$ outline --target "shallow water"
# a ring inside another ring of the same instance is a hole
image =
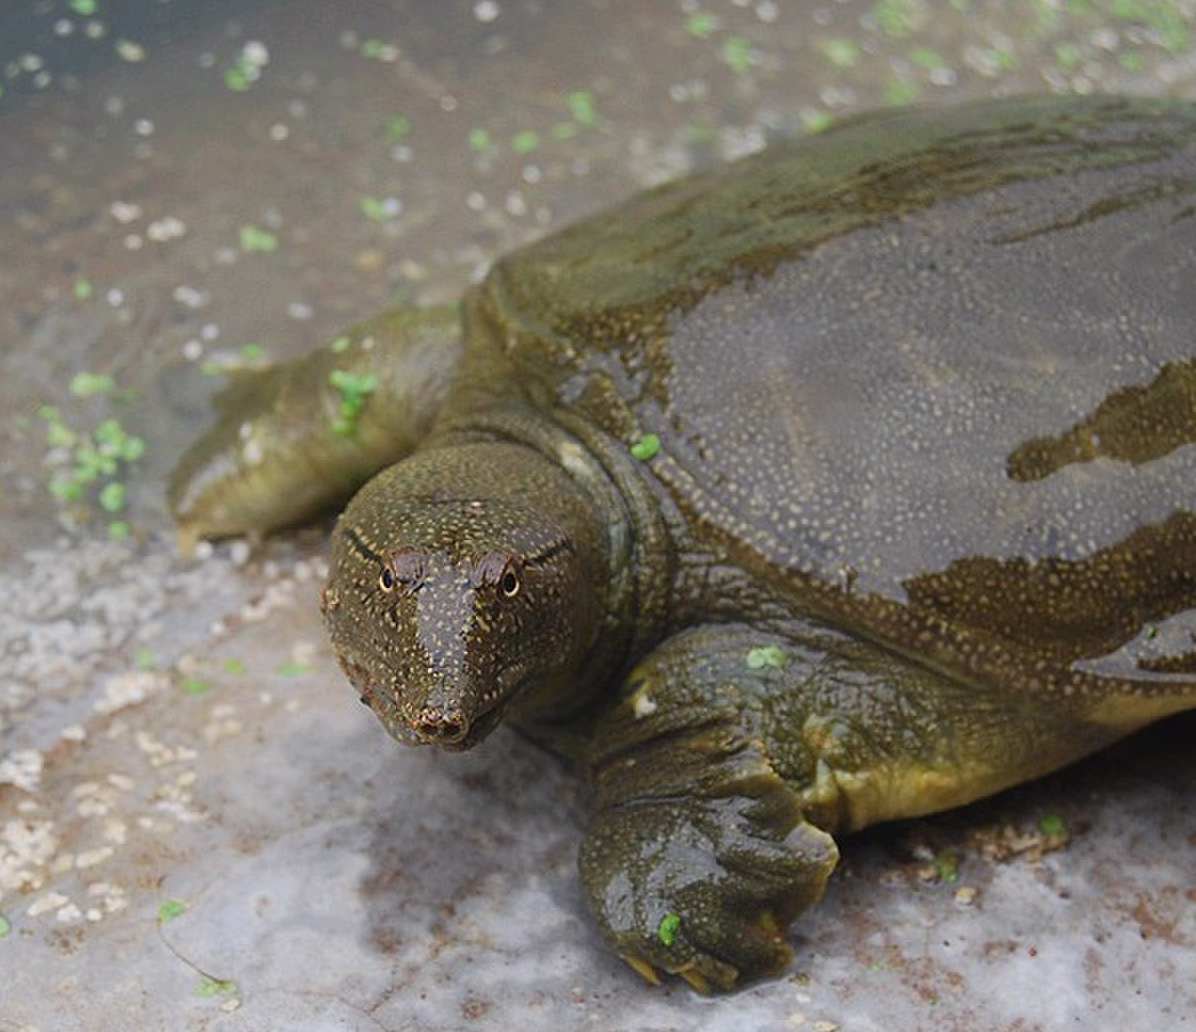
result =
[[[250,2],[37,0],[0,9],[0,389],[0,1028],[370,1029],[523,1027],[888,1029],[1117,1027],[1133,1020],[1175,1029],[1196,1012],[1196,766],[1188,717],[1077,769],[950,817],[904,825],[852,841],[828,898],[793,931],[797,958],[787,977],[710,1004],[677,987],[650,992],[604,948],[586,918],[572,867],[584,809],[576,786],[524,742],[505,734],[464,758],[393,749],[340,681],[316,617],[320,532],[282,539],[251,560],[227,544],[201,564],[177,559],[161,495],[166,471],[207,419],[207,401],[230,367],[301,352],[396,298],[427,303],[453,297],[501,251],[669,175],[881,103],[951,100],[1030,90],[1124,90],[1196,98],[1196,3],[762,2]],[[85,483],[78,447],[97,434],[143,455]],[[1073,834],[1069,846],[1040,857],[1038,821],[1058,814]]]

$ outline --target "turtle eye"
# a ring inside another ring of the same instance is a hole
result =
[[[500,589],[503,595],[508,598],[513,598],[519,593],[520,587],[520,580],[514,569],[508,568],[503,574],[500,581]]]
[[[384,592],[388,593],[394,589],[396,582],[395,576],[392,570],[388,567],[384,567],[380,573],[378,582],[380,587]]]

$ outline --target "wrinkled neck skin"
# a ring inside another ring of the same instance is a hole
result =
[[[525,726],[563,719],[585,706],[626,662],[640,632],[652,633],[642,620],[646,568],[640,566],[644,499],[627,499],[622,479],[567,430],[521,415],[496,415],[486,424],[444,432],[422,450],[376,476],[350,503],[335,528],[323,608],[333,645],[350,680],[393,736],[403,742],[461,749],[475,745],[509,713]]]

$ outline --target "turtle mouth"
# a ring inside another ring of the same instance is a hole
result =
[[[421,737],[418,731],[410,732],[421,745],[433,745],[445,750],[455,752],[468,750],[477,745],[496,728],[501,719],[502,707],[494,707],[478,716],[470,722],[464,736],[454,740],[446,740],[434,737]]]
[[[373,707],[388,733],[400,743],[410,746],[434,746],[449,751],[465,751],[477,745],[496,728],[506,707],[497,703],[472,717],[464,727],[458,730],[456,721],[446,721],[437,714],[408,713],[391,699],[386,699],[385,712],[380,712],[377,706]]]
[[[450,751],[464,751],[477,745],[497,727],[511,702],[521,694],[527,683],[526,675],[530,665],[526,660],[520,659],[507,664],[494,675],[491,688],[481,694],[474,709],[463,708],[444,711],[435,707],[412,705],[404,701],[405,692],[402,682],[395,682],[385,687],[371,678],[366,678],[361,667],[353,668],[361,689],[361,700],[374,713],[390,736],[405,746],[435,746]]]
[[[369,703],[392,737],[403,744],[418,746],[432,745],[449,751],[463,751],[475,747],[498,726],[512,701],[521,693],[526,683],[527,662],[518,660],[504,666],[493,678],[493,687],[481,694],[475,709],[467,715],[460,710],[448,713],[432,708],[404,705],[402,685],[395,684],[390,691],[376,691],[369,693]]]

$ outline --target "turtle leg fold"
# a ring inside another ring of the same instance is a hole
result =
[[[620,701],[603,715],[594,733],[587,765],[594,794],[595,818],[580,851],[580,869],[586,898],[606,938],[628,963],[651,982],[662,972],[680,975],[701,992],[730,989],[744,978],[781,970],[792,956],[783,932],[792,919],[818,899],[839,855],[832,837],[805,819],[799,796],[775,770],[758,716],[757,698],[776,671],[748,666],[743,628],[714,628],[683,634],[665,643],[630,674]]]
[[[276,528],[305,522],[346,498],[372,474],[408,454],[427,433],[455,376],[461,355],[460,318],[455,305],[419,309],[395,308],[351,329],[329,345],[302,357],[258,372],[238,373],[215,400],[218,422],[182,456],[171,477],[168,500],[179,527],[180,548],[186,553],[201,538],[264,534]]]

